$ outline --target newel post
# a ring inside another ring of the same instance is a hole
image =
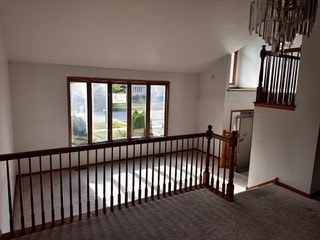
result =
[[[205,187],[209,187],[209,183],[210,175],[209,169],[210,153],[210,148],[211,140],[213,137],[212,125],[208,125],[208,130],[206,132],[207,144],[206,159],[205,166],[205,170],[203,174],[203,182]]]
[[[229,176],[229,181],[227,185],[227,195],[226,197],[228,201],[232,202],[234,197],[234,186],[233,182],[234,174],[234,169],[236,153],[236,149],[238,141],[237,137],[238,133],[237,131],[232,131],[232,135],[230,139],[230,145],[231,155],[230,159]]]
[[[263,102],[263,87],[262,87],[264,71],[264,63],[266,55],[266,45],[264,45],[263,44],[262,49],[260,52],[261,63],[260,68],[259,78],[259,82],[256,94],[256,103]]]

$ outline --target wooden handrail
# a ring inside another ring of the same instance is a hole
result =
[[[123,140],[119,140],[111,142],[89,144],[78,146],[68,147],[56,148],[41,150],[30,151],[13,153],[3,154],[0,155],[0,161],[19,159],[31,157],[45,156],[50,155],[69,153],[83,151],[99,149],[115,147],[120,147],[122,146],[143,144],[157,142],[161,142],[182,139],[194,138],[201,137],[205,137],[207,133],[198,133],[196,134],[192,134],[178,135],[163,137],[143,138],[137,139]],[[211,135],[218,139],[225,141],[229,141],[229,139],[223,136],[216,134]]]
[[[280,55],[286,56],[287,55],[283,53],[301,52],[301,47],[296,47],[298,48],[293,48],[283,49],[283,50]],[[279,55],[275,54],[271,51],[266,51],[266,55],[278,56]]]

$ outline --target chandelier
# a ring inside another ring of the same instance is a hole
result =
[[[275,53],[281,52],[285,46],[291,45],[294,41],[296,35],[298,34],[309,37],[313,29],[315,23],[318,1],[316,0],[253,0],[250,5],[250,11],[249,30],[250,34],[254,33],[263,38],[266,43],[272,47],[272,52]]]

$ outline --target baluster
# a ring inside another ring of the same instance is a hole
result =
[[[161,170],[160,172],[161,168],[161,142],[159,142],[158,158],[158,172],[157,187],[157,197],[159,200],[160,196],[160,182]]]
[[[291,83],[289,91],[288,102],[288,104],[292,105],[292,101],[294,93],[295,76],[295,68],[296,60],[294,59],[292,59],[292,68]]]
[[[64,222],[64,206],[63,202],[64,198],[63,193],[63,187],[62,170],[62,157],[60,152],[59,157],[59,170],[60,186],[60,202],[61,218],[61,223],[63,226]]]
[[[133,147],[133,159],[132,163],[133,161],[132,165],[133,163],[132,168],[132,188],[131,201],[133,207],[135,204],[135,165],[136,151],[135,149],[136,145],[132,145]]]
[[[6,160],[7,179],[8,196],[9,214],[10,236],[14,236],[14,232],[13,217],[12,199],[11,194],[11,186],[10,181],[11,183],[10,175],[9,162],[10,161]],[[31,201],[33,221],[32,229],[34,232],[34,216],[33,205],[32,188],[32,180],[30,180],[31,192],[30,190],[31,196],[30,194],[32,201]],[[29,172],[31,173],[30,161],[30,157],[29,160]],[[32,179],[31,176],[30,174],[30,179]]]
[[[155,151],[155,142],[153,142],[153,146],[152,157],[152,178],[151,193],[151,199],[154,200],[154,167],[155,161],[154,163]]]
[[[268,59],[269,68],[268,69],[268,94],[266,99],[266,103],[270,103],[273,95],[274,76],[274,58],[273,56],[269,56]]]
[[[128,145],[126,145],[126,152],[125,167],[125,206],[127,209],[128,205]]]
[[[219,192],[220,178],[220,169],[221,153],[221,146],[222,142],[220,138],[219,140],[218,155],[218,163],[217,172],[216,187],[216,192]]]
[[[286,64],[284,75],[283,84],[283,96],[282,105],[287,105],[286,99],[287,87],[289,79],[288,78],[289,71],[288,68],[290,60],[290,59],[285,56],[284,57]]]
[[[210,175],[209,168],[210,152],[210,148],[211,140],[213,136],[212,126],[210,124],[208,127],[207,133],[206,131],[207,145],[206,159],[205,166],[205,170],[203,174],[204,178],[204,181],[205,187],[209,187],[209,181]]]
[[[273,101],[277,104],[279,103],[279,99],[280,87],[280,81],[281,83],[280,79],[281,65],[281,58],[277,58],[279,57],[275,58],[277,59],[277,63],[276,76],[277,74],[276,78],[276,82],[275,97],[275,101]]]
[[[174,193],[177,194],[177,177],[178,161],[178,151],[179,145],[179,141],[177,138],[176,143],[176,150],[175,165],[175,169],[174,184]]]
[[[53,177],[52,172],[53,174],[52,165],[52,155],[49,156],[50,168],[50,186],[51,202],[51,226],[54,227],[55,225],[55,213],[54,202],[54,198],[53,181]]]
[[[271,94],[269,99],[269,103],[273,103],[274,101],[275,90],[276,84],[276,63],[277,57],[276,59],[273,55],[272,57],[272,74],[271,79],[272,83],[271,86]]]
[[[106,214],[106,150],[107,149],[103,148],[103,213]]]
[[[81,162],[80,153],[78,150],[78,193],[79,209],[79,218],[81,221],[82,217],[82,208],[81,191]]]
[[[199,153],[199,145],[200,139],[198,136],[197,141],[196,156],[196,162],[195,166],[196,164],[195,173],[195,187],[196,189],[198,188],[197,184],[198,186],[197,182],[198,178],[198,169]]]
[[[145,183],[145,202],[149,201],[148,200],[148,169],[149,153],[149,143],[147,143],[147,148],[146,153],[147,151],[146,158],[146,176],[145,180],[146,178]]]
[[[269,90],[269,84],[270,80],[269,82],[270,72],[270,56],[266,56],[265,73],[264,84],[264,88],[263,95],[265,104],[266,103],[268,102]]]
[[[291,58],[288,59],[289,63],[289,70],[287,74],[287,81],[285,93],[285,105],[288,105],[290,98],[289,100],[290,96],[290,90],[292,83],[292,75],[293,59]],[[292,57],[292,53],[293,54],[292,52],[290,56]]]
[[[274,57],[272,56],[268,56],[269,66],[269,89],[267,97],[267,101],[265,102],[270,103],[271,103],[271,101],[273,93],[273,86],[274,82],[272,81],[274,81],[273,76],[274,68],[273,70],[274,64]]]
[[[189,139],[187,139],[187,152],[186,157],[185,172],[185,191],[189,190],[187,189],[188,179],[188,166],[189,150]]]
[[[212,171],[211,177],[211,181],[210,186],[213,190],[214,182],[214,171],[215,155],[215,143],[216,139],[214,137],[212,141],[213,155],[212,166],[211,173]]]
[[[167,155],[167,141],[164,142],[165,146],[165,148],[164,152],[165,150],[164,159],[164,171],[163,186],[163,197],[166,197],[166,171]]]
[[[73,222],[73,203],[72,186],[72,175],[71,168],[72,170],[71,159],[71,154],[69,151],[69,192],[70,208],[70,222]]]
[[[110,189],[111,193],[110,198],[110,209],[112,213],[114,210],[114,180],[113,182],[114,178],[113,174],[114,172],[114,149],[115,148],[111,147],[111,162],[110,179]]]
[[[182,192],[182,186],[183,182],[182,179],[183,169],[183,165],[184,149],[184,139],[182,139],[182,146],[181,151],[180,166],[180,172],[179,187],[179,191]]]
[[[95,149],[95,215],[98,216],[98,157],[97,154],[98,156],[98,151],[99,150]]]
[[[32,228],[32,232],[36,231],[35,230],[35,223],[34,206],[33,191],[33,187],[32,170],[31,159],[29,156],[28,160],[29,166],[29,178],[30,190],[30,194],[31,210],[31,214]]]
[[[90,215],[91,210],[90,212],[90,191],[89,186],[90,182],[89,179],[90,181],[89,177],[90,179],[89,166],[89,156],[90,158],[89,150],[87,150],[87,167],[86,165],[87,169],[87,216],[88,218],[92,217]]]
[[[43,181],[42,164],[42,160],[41,156],[39,156],[39,160],[40,176],[40,194],[41,208],[41,212],[42,228],[40,229],[44,230],[45,228],[45,218],[44,205],[43,188]]]
[[[286,75],[287,63],[287,59],[282,57],[281,57],[283,65],[282,63],[282,72],[280,88],[280,97],[279,101],[281,105],[282,104],[284,103],[284,95],[285,83]]]
[[[22,160],[18,159],[18,168],[19,184],[19,189],[20,205],[21,221],[21,230],[23,235],[25,232],[25,225],[24,216],[23,195],[22,179],[21,172],[21,165],[20,161]]]
[[[192,142],[191,157],[191,163],[190,172],[189,187],[191,191],[193,188],[193,184],[192,186],[193,180],[193,176],[192,178],[193,172],[193,165],[194,149],[194,138],[192,138]]]
[[[294,106],[295,104],[295,96],[297,85],[298,71],[299,67],[300,53],[299,51],[298,54],[299,59],[296,60],[295,71],[294,69],[295,76],[293,89],[292,104],[290,105]]]
[[[119,146],[118,152],[119,150],[118,157],[119,155],[118,162],[118,209],[121,210],[121,146]]]
[[[234,167],[236,151],[235,150],[237,146],[237,135],[238,135],[237,131],[233,131],[232,134],[230,141],[231,155],[229,171],[229,181],[227,187],[227,200],[229,201],[233,201],[234,195],[234,186],[233,182],[234,174]]]
[[[224,161],[223,176],[222,190],[222,194],[225,195],[226,185],[226,173],[227,163],[227,159],[228,159],[230,155],[229,154],[229,146],[228,148],[229,143],[227,142],[225,142],[224,151],[225,155],[224,153],[225,156]]]
[[[199,178],[200,183],[200,187],[203,187],[203,174],[202,176],[203,168],[203,164],[204,148],[204,137],[202,137],[201,155],[200,168],[200,180]]]
[[[138,200],[139,204],[143,203],[141,202],[142,192],[142,144],[140,144],[140,151],[139,166],[139,185],[138,196]],[[146,180],[147,182],[147,179]]]
[[[172,177],[172,152],[173,144],[171,139],[170,144],[170,151],[169,166],[169,175],[168,188],[168,192],[171,197],[171,193]]]

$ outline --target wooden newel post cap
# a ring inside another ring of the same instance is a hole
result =
[[[208,130],[206,132],[207,138],[210,139],[214,136],[213,135],[212,127],[213,129],[212,125],[208,125]]]
[[[262,45],[262,48],[260,52],[260,58],[264,59],[266,55],[266,51],[267,53],[266,49],[266,45]]]
[[[235,148],[237,146],[238,138],[238,132],[236,131],[232,131],[231,142],[231,147]]]

